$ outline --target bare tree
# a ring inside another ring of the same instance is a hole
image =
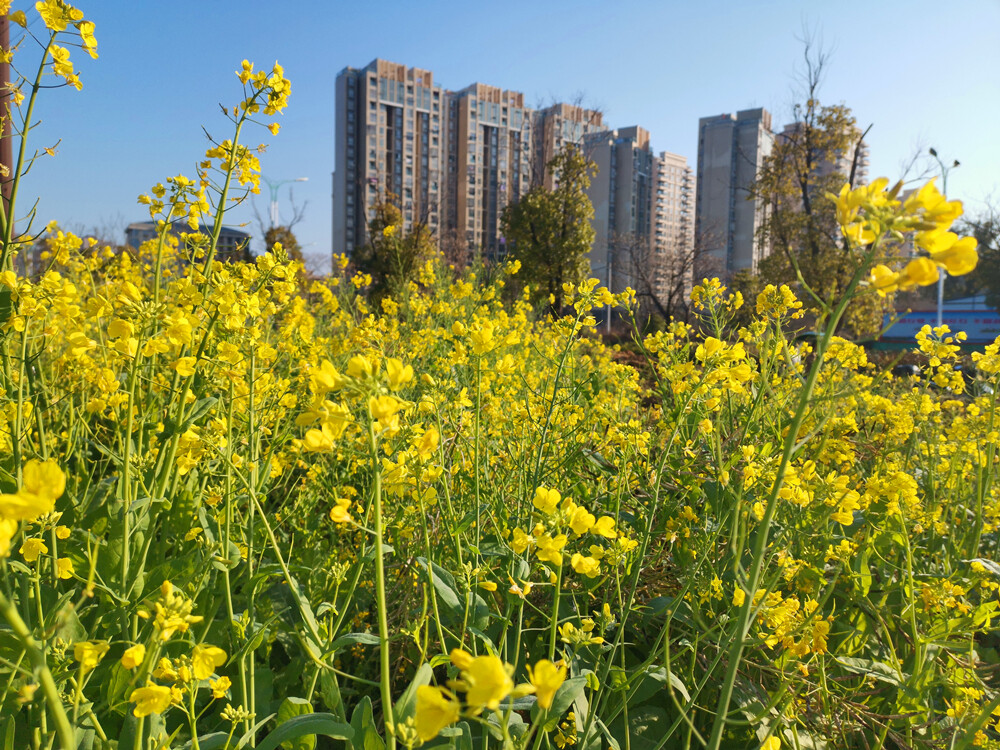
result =
[[[468,244],[456,228],[451,228],[444,231],[439,240],[439,248],[446,264],[453,267],[456,273],[460,272],[469,264],[470,256]]]
[[[718,276],[722,264],[708,250],[711,246],[711,237],[696,235],[693,241],[682,240],[659,246],[644,236],[635,234],[619,234],[612,238],[613,277],[633,288],[640,303],[640,313],[645,317],[657,316],[665,319],[688,319],[690,294],[695,281],[703,276]]]
[[[269,241],[268,236],[281,238],[290,235],[294,237],[294,227],[304,219],[308,201],[297,204],[294,198],[294,191],[289,187],[289,201],[292,213],[289,221],[281,222],[280,216],[278,225],[273,224],[269,212],[266,218],[259,209],[256,200],[252,201],[252,208],[256,224],[265,247],[265,251],[273,244],[273,240]]]
[[[770,251],[760,262],[757,272],[760,283],[807,284],[809,301],[815,296],[816,304],[812,311],[818,315],[834,306],[846,291],[857,268],[857,256],[841,231],[834,202],[826,196],[838,193],[845,182],[853,186],[863,179],[864,139],[871,127],[863,130],[846,104],[822,105],[819,100],[819,89],[829,54],[815,47],[812,37],[803,38],[804,71],[800,76],[799,102],[793,108],[794,123],[777,136],[771,152],[764,160],[750,191],[753,198],[769,207],[755,238],[763,253]],[[874,295],[861,295],[852,299],[841,325],[855,336],[879,331],[885,301]],[[875,262],[882,262],[885,257],[884,248]]]

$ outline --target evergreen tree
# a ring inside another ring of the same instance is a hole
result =
[[[588,270],[587,255],[595,239],[595,233],[590,223],[594,214],[593,207],[586,193],[596,166],[575,147],[567,147],[560,151],[547,165],[554,175],[557,184],[552,191],[538,185],[524,195],[518,203],[506,206],[502,218],[503,232],[511,249],[511,257],[521,262],[520,276],[533,287],[536,299],[547,298],[557,312],[562,305],[564,283],[581,283]]]
[[[408,283],[416,278],[421,266],[436,253],[435,242],[429,227],[421,222],[415,223],[409,230],[404,232],[402,211],[394,204],[395,196],[387,195],[376,203],[373,217],[368,226],[368,243],[354,251],[352,259],[357,269],[372,276],[372,285],[369,291],[373,299],[380,299],[385,296],[396,297],[405,295]]]

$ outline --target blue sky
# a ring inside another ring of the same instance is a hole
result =
[[[456,90],[476,81],[522,91],[530,105],[577,99],[602,110],[610,127],[638,125],[650,130],[654,149],[680,153],[696,164],[698,118],[762,105],[772,111],[776,128],[789,121],[802,55],[801,37],[807,27],[830,56],[819,100],[847,104],[870,133],[871,176],[899,177],[906,161],[933,145],[945,159],[963,162],[949,177],[949,194],[965,200],[967,213],[980,212],[988,199],[1000,202],[1000,0],[796,2],[792,0],[665,2],[434,2],[220,1],[80,0],[80,7],[95,24],[100,57],[96,62],[74,50],[84,89],[47,91],[36,111],[43,124],[31,134],[34,146],[50,146],[61,139],[56,156],[41,160],[22,189],[21,209],[37,197],[39,226],[54,218],[73,230],[123,226],[148,216],[135,198],[157,182],[177,173],[190,174],[207,146],[201,126],[219,140],[230,135],[217,105],[237,103],[241,89],[234,73],[244,57],[261,66],[282,62],[293,91],[277,138],[260,128],[248,135],[249,143],[268,142],[262,173],[275,180],[305,176],[310,181],[294,186],[295,202],[308,204],[296,231],[307,254],[329,256],[331,241],[331,174],[334,168],[334,81],[342,67],[361,67],[376,57],[433,70],[437,83]],[[256,235],[252,210],[236,210],[227,223],[250,222]],[[279,196],[283,215],[289,212],[288,187]],[[266,190],[256,200],[261,213],[267,214]]]

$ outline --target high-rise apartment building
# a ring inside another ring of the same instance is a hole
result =
[[[363,69],[345,68],[336,78],[337,125],[335,135],[336,170],[333,181],[333,219],[334,251],[350,253],[366,241],[369,212],[379,197],[396,196],[402,211],[404,230],[421,222],[436,232],[440,227],[444,192],[443,173],[446,155],[445,98],[443,89],[435,84],[432,72],[376,59]]]
[[[479,249],[489,257],[501,257],[506,251],[500,231],[500,218],[506,205],[517,202],[531,187],[531,171],[534,113],[524,106],[524,94],[479,83],[475,83],[460,91],[447,94],[449,142],[447,176],[448,194],[446,224],[472,250]]]
[[[758,262],[770,252],[767,245],[757,241],[757,231],[765,219],[768,207],[765,201],[751,200],[749,190],[764,160],[771,152],[774,142],[770,112],[761,108],[699,119],[698,153],[695,232],[707,255],[718,267],[720,275],[727,277],[740,270],[756,271]]]
[[[545,167],[565,145],[583,146],[585,135],[604,131],[602,112],[564,103],[560,103],[537,111],[535,115],[535,158],[533,164],[533,184],[552,190],[555,184],[554,177]]]
[[[648,253],[652,236],[653,186],[654,159],[648,131],[638,126],[627,128],[583,135],[583,154],[596,164],[596,169],[587,192],[594,209],[593,227],[596,237],[589,256],[591,272],[613,291],[618,292],[629,286],[638,287],[635,265]]]
[[[679,287],[680,294],[686,299],[692,284],[695,253],[694,213],[695,187],[695,176],[685,157],[664,151],[653,161],[653,242],[658,294],[663,298],[667,298]]]
[[[554,189],[557,178],[545,167],[565,146],[576,145],[599,165],[589,191],[595,210],[594,226],[597,236],[590,257],[592,271],[616,291],[638,284],[635,253],[624,250],[630,243],[652,254],[681,246],[692,231],[692,175],[684,159],[671,154],[653,155],[649,132],[639,126],[606,130],[601,112],[562,102],[537,111],[525,106],[524,94],[478,82],[454,92],[436,85],[432,72],[377,59],[363,68],[345,68],[336,78],[336,170],[333,177],[333,252],[350,254],[367,242],[367,225],[377,201],[390,196],[402,210],[404,232],[419,223],[428,226],[436,238],[494,259],[505,256],[507,249],[500,225],[503,211],[535,186]]]

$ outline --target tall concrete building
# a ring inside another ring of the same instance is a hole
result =
[[[679,292],[686,300],[691,289],[693,277],[693,262],[695,258],[695,176],[685,157],[664,151],[653,162],[654,203],[653,208],[653,246],[656,254],[657,290],[661,297],[669,297],[672,291],[671,287],[680,287]]]
[[[647,254],[652,236],[653,186],[654,157],[650,144],[649,132],[638,126],[583,135],[583,152],[598,167],[587,192],[594,209],[593,227],[596,237],[589,256],[591,273],[613,292],[620,292],[628,286],[639,286],[634,265]]]
[[[440,228],[444,191],[443,171],[446,157],[446,130],[443,125],[444,90],[435,84],[430,71],[376,59],[362,69],[346,68],[336,78],[336,103],[337,121],[335,131],[336,171],[333,178],[333,251],[350,253],[367,240],[367,222],[377,198],[392,194],[397,197],[403,214],[404,230],[423,222],[435,232]]]
[[[756,271],[758,262],[770,252],[768,246],[757,242],[757,232],[767,214],[768,207],[764,201],[750,200],[749,189],[765,159],[773,149],[774,137],[771,128],[771,115],[766,109],[759,108],[699,119],[699,128],[695,233],[722,276],[728,277],[740,270]]]
[[[500,217],[508,203],[515,203],[530,189],[534,115],[532,110],[525,107],[523,94],[475,82],[461,91],[447,94],[449,142],[447,176],[448,194],[446,224],[470,250],[480,250],[489,257],[501,257],[506,251],[500,231]]]
[[[589,192],[595,208],[594,226],[597,238],[590,254],[591,269],[616,291],[638,284],[635,254],[625,259],[619,237],[643,245],[647,254],[661,253],[685,244],[692,233],[692,174],[683,158],[671,154],[653,155],[649,132],[638,126],[613,130],[605,128],[601,112],[562,102],[537,111],[525,106],[525,94],[477,82],[455,92],[438,86],[431,71],[376,59],[363,68],[344,68],[336,78],[335,170],[333,177],[333,252],[350,254],[367,242],[367,227],[377,201],[391,195],[403,211],[403,231],[424,223],[442,244],[497,260],[508,252],[501,229],[502,212],[535,186],[556,187],[556,177],[545,166],[567,145],[578,146],[599,165]]]
[[[562,148],[568,145],[583,146],[585,135],[605,131],[602,112],[564,103],[559,103],[535,112],[534,136],[534,156],[532,181],[534,185],[541,185],[550,190],[555,186],[554,176],[550,173],[546,166]]]
[[[582,144],[584,134],[603,129],[601,113],[568,104],[557,104],[537,112],[524,105],[524,94],[478,83],[452,93],[436,84],[431,71],[376,59],[363,68],[344,68],[336,78],[335,171],[333,175],[333,251],[349,253],[367,242],[367,226],[377,199],[393,195],[403,210],[404,231],[421,222],[439,239],[447,234],[470,250],[498,258],[506,253],[499,221],[505,206],[516,201],[535,184],[553,188],[554,179],[544,166],[565,144]]]

